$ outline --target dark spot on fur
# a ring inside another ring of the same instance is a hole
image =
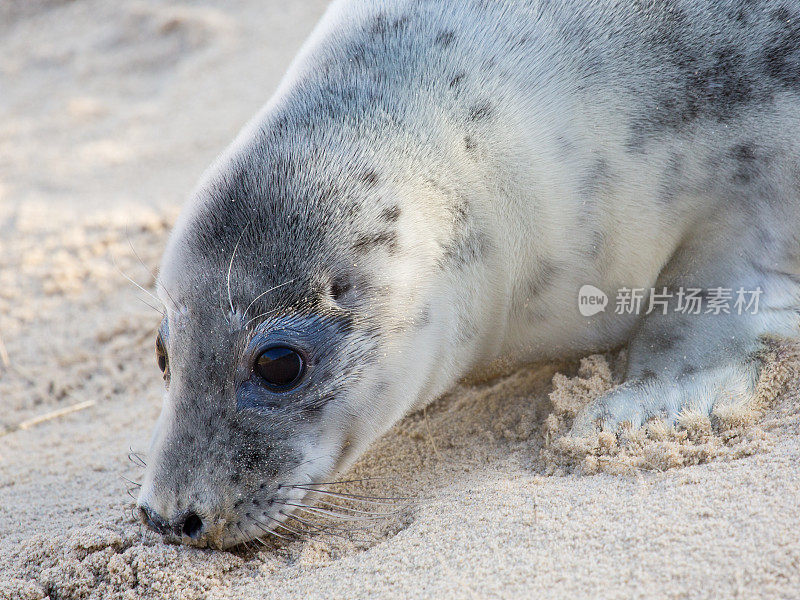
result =
[[[450,80],[449,87],[453,89],[460,86],[465,78],[465,74],[463,72],[457,74]]]
[[[600,157],[593,163],[583,181],[581,186],[583,194],[587,196],[594,196],[607,184],[610,177],[610,169],[608,161],[604,158]]]
[[[370,24],[369,30],[371,34],[376,35],[383,35],[388,30],[387,17],[382,13],[378,13],[372,20]]]
[[[358,67],[362,67],[366,66],[367,62],[366,58],[367,54],[367,50],[366,46],[362,43],[358,43],[351,46],[348,53],[350,62]]]
[[[394,30],[399,30],[405,28],[409,22],[409,17],[404,15],[396,19],[392,22],[392,26]]]
[[[458,267],[466,266],[480,261],[486,257],[491,252],[492,246],[488,237],[480,231],[472,231],[456,237],[455,239],[444,247],[444,251],[439,263],[441,267],[449,264]]]
[[[730,156],[735,162],[736,166],[736,170],[733,176],[733,181],[738,185],[747,185],[758,175],[758,167],[755,147],[751,144],[740,144],[732,148],[730,152]]]
[[[562,270],[560,266],[550,259],[542,258],[536,268],[525,281],[522,288],[522,298],[524,302],[528,302],[541,295],[544,290],[552,286],[554,280],[558,277]]]
[[[487,100],[471,108],[468,116],[471,121],[481,121],[486,119],[490,117],[492,113],[492,108],[491,104]]]
[[[379,177],[377,173],[373,170],[369,170],[362,175],[361,180],[370,188],[374,187],[379,181]]]
[[[662,353],[672,351],[683,339],[683,335],[673,332],[659,331],[657,332],[651,332],[651,335],[647,339],[651,348],[653,351]]]
[[[692,121],[706,113],[711,117],[722,121],[735,116],[735,109],[749,102],[753,85],[745,78],[744,66],[745,56],[736,48],[727,48],[715,52],[714,63],[689,74],[685,87],[685,100],[676,107],[678,111],[672,115],[667,115],[666,119],[678,126]]]
[[[454,31],[440,31],[437,35],[434,41],[434,44],[442,48],[446,48],[450,46],[454,41],[456,36]]]
[[[475,151],[477,147],[477,143],[472,136],[468,135],[464,137],[464,145],[466,150],[471,153]]]
[[[380,37],[393,32],[396,32],[402,29],[409,23],[409,17],[404,15],[390,20],[382,11],[374,17],[370,23],[368,29],[370,34],[374,37]]]
[[[399,206],[396,205],[385,209],[381,213],[380,218],[385,221],[390,223],[394,223],[400,218],[401,210]]]
[[[644,369],[640,375],[640,380],[644,382],[651,381],[658,378],[656,372],[650,369]]]
[[[685,130],[698,120],[726,123],[739,116],[741,109],[754,101],[767,101],[773,93],[768,86],[759,85],[758,73],[754,72],[752,60],[737,45],[729,44],[701,52],[693,34],[694,28],[684,18],[676,16],[674,25],[667,28],[667,20],[648,43],[655,50],[661,49],[662,63],[659,67],[664,72],[664,81],[669,82],[668,90],[651,97],[644,96],[649,107],[631,122],[629,148],[638,151],[646,143],[665,133]]]
[[[372,234],[365,234],[359,237],[353,245],[353,250],[360,254],[365,254],[379,247],[386,247],[391,253],[397,248],[398,238],[396,231],[385,231]]]
[[[469,210],[470,208],[469,201],[464,198],[459,198],[449,209],[452,215],[454,229],[463,230],[466,226],[469,220]]]

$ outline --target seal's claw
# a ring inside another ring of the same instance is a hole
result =
[[[642,426],[646,418],[646,413],[642,396],[637,395],[637,386],[629,384],[623,384],[616,389],[601,397],[585,408],[578,414],[569,433],[570,437],[584,437],[603,430],[616,430],[620,425],[627,424],[635,428]]]

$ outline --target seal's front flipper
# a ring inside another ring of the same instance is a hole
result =
[[[667,269],[657,285],[659,301],[648,315],[644,316],[631,340],[624,383],[585,408],[577,417],[571,432],[574,436],[586,435],[598,429],[615,429],[626,423],[638,428],[654,417],[672,425],[685,413],[691,412],[723,418],[746,413],[752,406],[765,353],[765,337],[797,337],[800,333],[800,286],[784,272],[759,268],[754,261],[748,261],[749,269],[732,270],[738,264],[718,255],[708,265],[714,267],[704,270],[693,263],[690,270],[686,261],[677,260]],[[691,276],[674,276],[675,271],[691,271]],[[698,256],[695,247],[689,256]],[[691,278],[704,283],[698,286]]]
[[[598,399],[578,415],[571,431],[572,436],[583,436],[602,429],[614,430],[625,423],[638,428],[654,417],[672,426],[683,414],[692,413],[725,418],[735,414],[744,414],[752,407],[761,368],[763,364],[761,348],[749,355],[730,359],[698,370],[687,363],[677,377],[661,376],[649,370],[637,377],[632,377],[612,391]]]

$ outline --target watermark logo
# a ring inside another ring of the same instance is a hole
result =
[[[760,299],[763,291],[760,287],[750,290],[743,288],[736,289],[719,287],[706,289],[696,288],[682,288],[672,289],[664,288],[622,288],[618,290],[615,300],[614,313],[618,315],[647,315],[657,312],[663,314],[674,312],[691,315],[710,314],[714,315],[745,314],[758,314]],[[589,317],[604,311],[610,300],[603,291],[591,285],[583,285],[579,292],[579,308],[581,315]]]
[[[578,305],[580,313],[585,317],[591,317],[605,310],[609,302],[608,296],[601,290],[591,285],[583,285],[579,291],[579,300]]]

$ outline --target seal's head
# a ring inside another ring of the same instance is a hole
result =
[[[484,242],[458,193],[420,180],[425,178],[401,168],[382,169],[356,148],[307,142],[290,135],[285,143],[260,129],[228,152],[206,176],[172,234],[159,275],[159,293],[168,311],[158,335],[157,354],[166,382],[164,404],[153,438],[138,506],[142,520],[160,532],[183,542],[225,547],[264,535],[310,493],[302,486],[326,480],[353,461],[372,442],[418,402],[427,401],[447,388],[468,361],[469,337],[479,333],[459,309],[486,296],[447,282],[449,269],[472,268],[481,255]]]

